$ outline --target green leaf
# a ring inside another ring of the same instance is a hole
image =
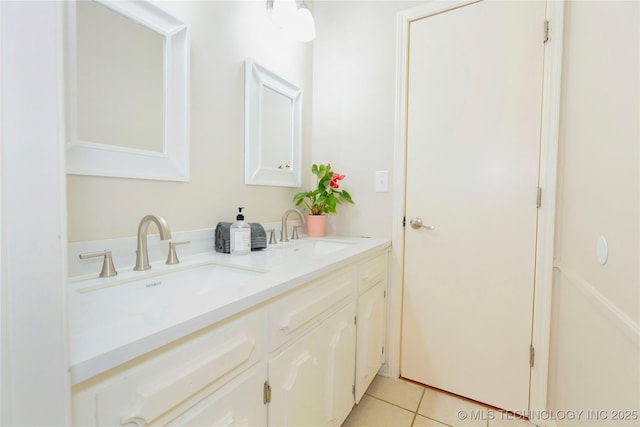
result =
[[[327,197],[327,205],[335,211],[335,210],[337,203],[337,199],[333,196],[329,197]]]
[[[317,175],[319,179],[322,179],[326,174],[327,169],[325,165],[321,165],[318,167],[318,171]]]
[[[349,203],[354,204],[354,200],[353,202],[351,195],[345,190],[343,190],[342,189],[341,194],[342,199]]]
[[[318,171],[318,166],[315,164],[313,164],[311,168],[311,172],[315,175],[317,175]]]

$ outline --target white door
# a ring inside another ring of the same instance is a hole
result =
[[[542,90],[544,2],[479,2],[412,22],[410,28],[408,94],[406,211],[401,376],[504,409],[521,410],[528,408],[532,319],[537,216],[536,199],[538,179]],[[413,218],[421,218],[426,227],[413,228],[408,222]]]

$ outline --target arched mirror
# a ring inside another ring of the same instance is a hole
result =
[[[67,172],[73,174],[183,181],[189,180],[188,107],[188,31],[184,23],[149,2],[143,1],[114,1],[90,0],[65,3],[66,17],[66,64]]]
[[[302,89],[250,59],[246,59],[245,67],[245,183],[255,185],[301,187],[301,129]]]

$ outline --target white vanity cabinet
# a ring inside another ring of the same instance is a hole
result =
[[[271,388],[271,399],[269,411],[269,426],[282,426],[312,425],[317,426],[340,426],[349,413],[354,403],[358,403],[379,370],[384,360],[384,349],[386,308],[385,299],[387,283],[388,261],[387,251],[383,251],[349,268],[333,274],[306,289],[301,290],[272,307],[270,328],[272,332],[270,347],[275,348],[282,344],[285,335],[310,324],[310,319],[322,316],[318,313],[334,310],[345,300],[344,307],[330,316],[320,324],[272,358],[269,362],[269,380]]]
[[[361,262],[358,266],[357,330],[357,349],[355,387],[355,402],[358,403],[378,372],[384,360],[384,350],[386,305],[385,300],[387,284],[388,259],[386,251],[369,260]]]
[[[307,425],[339,427],[375,376],[383,360],[383,355],[387,253],[385,249],[340,268],[325,268],[327,274],[296,286],[290,290],[246,309],[240,313],[157,349],[73,386],[73,423],[77,426],[269,426],[278,427]]]

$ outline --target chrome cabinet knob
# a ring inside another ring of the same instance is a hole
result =
[[[421,218],[417,217],[416,218],[412,218],[409,222],[412,228],[417,229],[421,228],[425,228],[429,230],[435,230],[435,226],[425,225],[424,226],[423,221]]]

